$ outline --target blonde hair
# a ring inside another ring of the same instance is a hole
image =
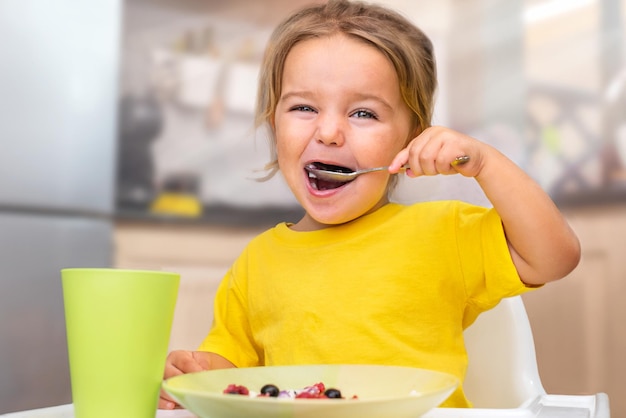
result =
[[[358,1],[340,0],[329,0],[326,4],[307,7],[290,16],[276,27],[267,45],[261,68],[257,97],[255,124],[257,128],[264,125],[271,127],[274,119],[276,108],[282,92],[282,82],[284,66],[287,56],[295,44],[308,39],[326,37],[337,34],[343,34],[373,46],[389,59],[397,73],[402,97],[412,113],[412,133],[418,133],[430,126],[434,103],[434,95],[437,83],[436,74],[436,65],[431,41],[423,32],[400,14],[387,8]],[[271,178],[279,170],[276,152],[276,139],[273,129],[269,128],[268,132],[270,137],[271,160],[264,168],[269,172],[263,179]]]

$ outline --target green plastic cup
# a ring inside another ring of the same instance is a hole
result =
[[[85,268],[74,268],[61,270],[65,313],[74,418],[155,418],[164,369],[180,278],[176,273],[154,271]]]

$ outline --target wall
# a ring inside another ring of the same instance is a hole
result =
[[[600,201],[626,200],[626,124],[621,110],[626,106],[624,55],[624,8],[619,0],[571,3],[558,14],[545,8],[559,2],[475,0],[438,2],[436,8],[426,1],[383,0],[379,1],[397,9],[421,26],[434,42],[439,68],[439,89],[434,122],[464,131],[499,148],[536,178],[557,201],[566,205]],[[256,1],[254,8],[245,2],[180,2],[128,0],[126,16],[122,89],[125,96],[139,98],[151,95],[160,124],[149,145],[152,187],[159,189],[181,177],[193,177],[195,191],[205,205],[266,206],[292,207],[296,204],[280,176],[266,183],[255,182],[269,158],[266,132],[253,130],[254,95],[260,57],[269,33],[281,16],[307,2]],[[397,199],[406,201],[453,197],[485,204],[482,193],[461,179],[430,179],[415,187],[401,185]]]

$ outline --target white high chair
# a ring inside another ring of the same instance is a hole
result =
[[[531,328],[522,299],[519,296],[502,300],[500,304],[493,309],[482,314],[464,333],[469,360],[465,384],[466,395],[473,403],[475,407],[486,408],[513,408],[518,407],[528,400],[546,394],[541,382],[536,361],[535,347]]]
[[[475,322],[464,332],[469,361],[464,388],[467,396],[475,406],[471,409],[439,408],[430,411],[425,417],[453,417],[457,418],[470,417],[575,417],[610,418],[608,396],[603,393],[587,396],[553,395],[547,394],[542,385],[538,371],[533,335],[523,302],[520,296],[503,299],[495,308],[480,315]]]

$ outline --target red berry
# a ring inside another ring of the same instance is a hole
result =
[[[308,392],[304,391],[306,392],[297,393],[296,398],[318,398],[320,394],[316,394]]]
[[[320,382],[313,385],[317,390],[319,393],[323,394],[325,391],[325,385],[321,382]]]
[[[228,394],[249,395],[249,391],[245,386],[241,385],[229,384],[225,390],[224,388],[223,394]]]

